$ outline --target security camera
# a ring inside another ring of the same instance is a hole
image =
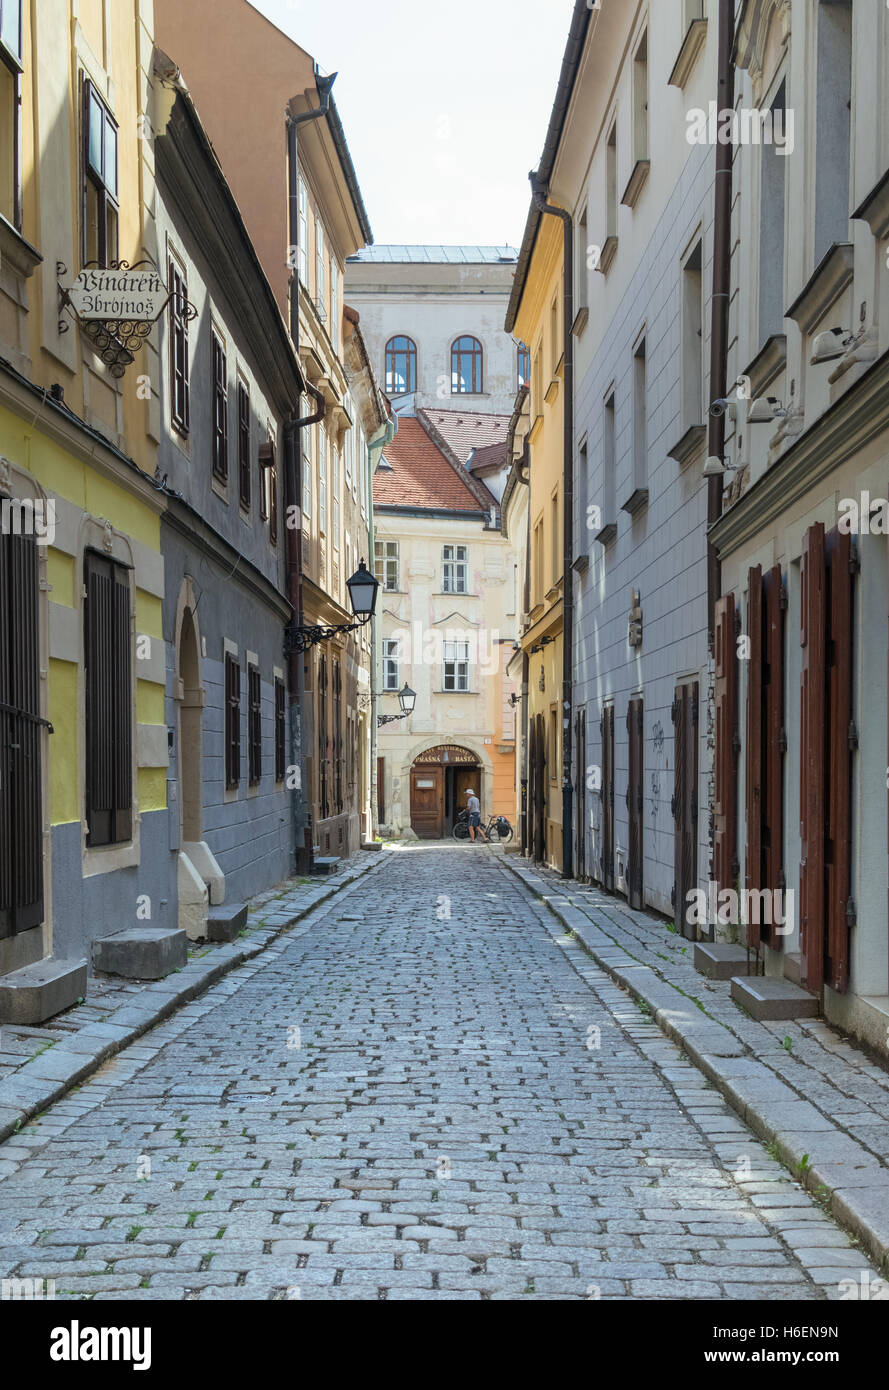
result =
[[[723,460],[718,456],[712,455],[707,457],[702,476],[706,478],[723,476],[725,470]]]
[[[733,420],[737,418],[737,401],[730,398],[718,398],[712,402],[709,408],[709,413],[712,417],[717,418],[727,415],[729,419]]]
[[[813,342],[810,363],[814,365],[832,360],[843,356],[853,341],[853,335],[841,327],[837,327],[822,332],[816,335]]]
[[[748,423],[766,423],[786,416],[787,411],[778,398],[772,396],[756,398],[752,403],[747,415]]]

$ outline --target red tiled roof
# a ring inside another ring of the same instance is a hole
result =
[[[419,419],[400,415],[398,433],[382,454],[390,469],[381,462],[373,476],[373,505],[443,509],[483,512],[483,508],[449,461],[428,435]]]
[[[506,439],[494,443],[481,446],[475,449],[468,463],[468,470],[474,474],[482,470],[495,468],[499,469],[507,467],[506,448]]]
[[[484,448],[493,444],[505,444],[511,416],[448,408],[423,409],[418,412],[420,419],[425,418],[438,431],[461,462],[466,463],[472,450]]]

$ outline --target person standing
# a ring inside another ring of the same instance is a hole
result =
[[[466,793],[467,799],[467,809],[469,821],[469,838],[474,842],[476,838],[483,839],[481,831],[480,802],[473,789],[467,789]],[[478,838],[476,833],[478,830]]]

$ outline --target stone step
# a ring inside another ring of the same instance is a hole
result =
[[[382,841],[362,841],[361,846],[361,850],[374,851],[380,851],[382,848]]]
[[[247,925],[248,908],[246,904],[231,903],[210,907],[207,923],[207,935],[209,940],[215,942],[232,942]]]
[[[29,1025],[38,1024],[75,1004],[87,994],[87,960],[83,958],[48,958],[8,973],[0,978],[0,1023]]]
[[[697,971],[710,980],[729,980],[748,969],[748,953],[744,948],[736,944],[724,943],[696,942],[694,949],[694,965]]]
[[[319,875],[329,875],[335,872],[341,861],[339,857],[335,856],[325,856],[321,857],[316,857],[313,862],[312,873]]]
[[[98,971],[134,979],[159,979],[187,964],[187,937],[185,931],[175,928],[141,926],[124,930],[94,941],[92,949],[94,967]]]
[[[801,973],[800,954],[797,952],[786,952],[784,955],[784,975],[786,979],[796,984],[801,984]]]
[[[731,983],[731,997],[754,1018],[760,1021],[781,1021],[807,1017],[818,1017],[821,1011],[819,999],[788,980],[759,976],[734,976]]]

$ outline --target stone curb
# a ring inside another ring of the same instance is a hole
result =
[[[374,856],[356,867],[341,882],[330,884],[319,881],[320,892],[284,921],[257,928],[255,937],[240,944],[230,943],[214,949],[211,957],[194,959],[177,972],[145,987],[141,994],[118,1007],[105,1022],[89,1024],[33,1058],[0,1082],[0,1145],[15,1134],[24,1123],[46,1109],[98,1069],[101,1064],[200,995],[234,969],[257,956],[319,906],[386,862],[385,856]],[[274,915],[274,909],[266,902],[267,915]]]
[[[502,864],[573,933],[589,956],[618,984],[646,1006],[664,1033],[679,1045],[748,1126],[766,1143],[774,1143],[781,1160],[805,1188],[828,1201],[833,1217],[859,1239],[882,1271],[889,1276],[889,1169],[770,1070],[725,1025],[707,1015],[697,1000],[669,983],[654,969],[641,963],[568,902],[538,889],[543,882],[522,863],[503,857]]]

